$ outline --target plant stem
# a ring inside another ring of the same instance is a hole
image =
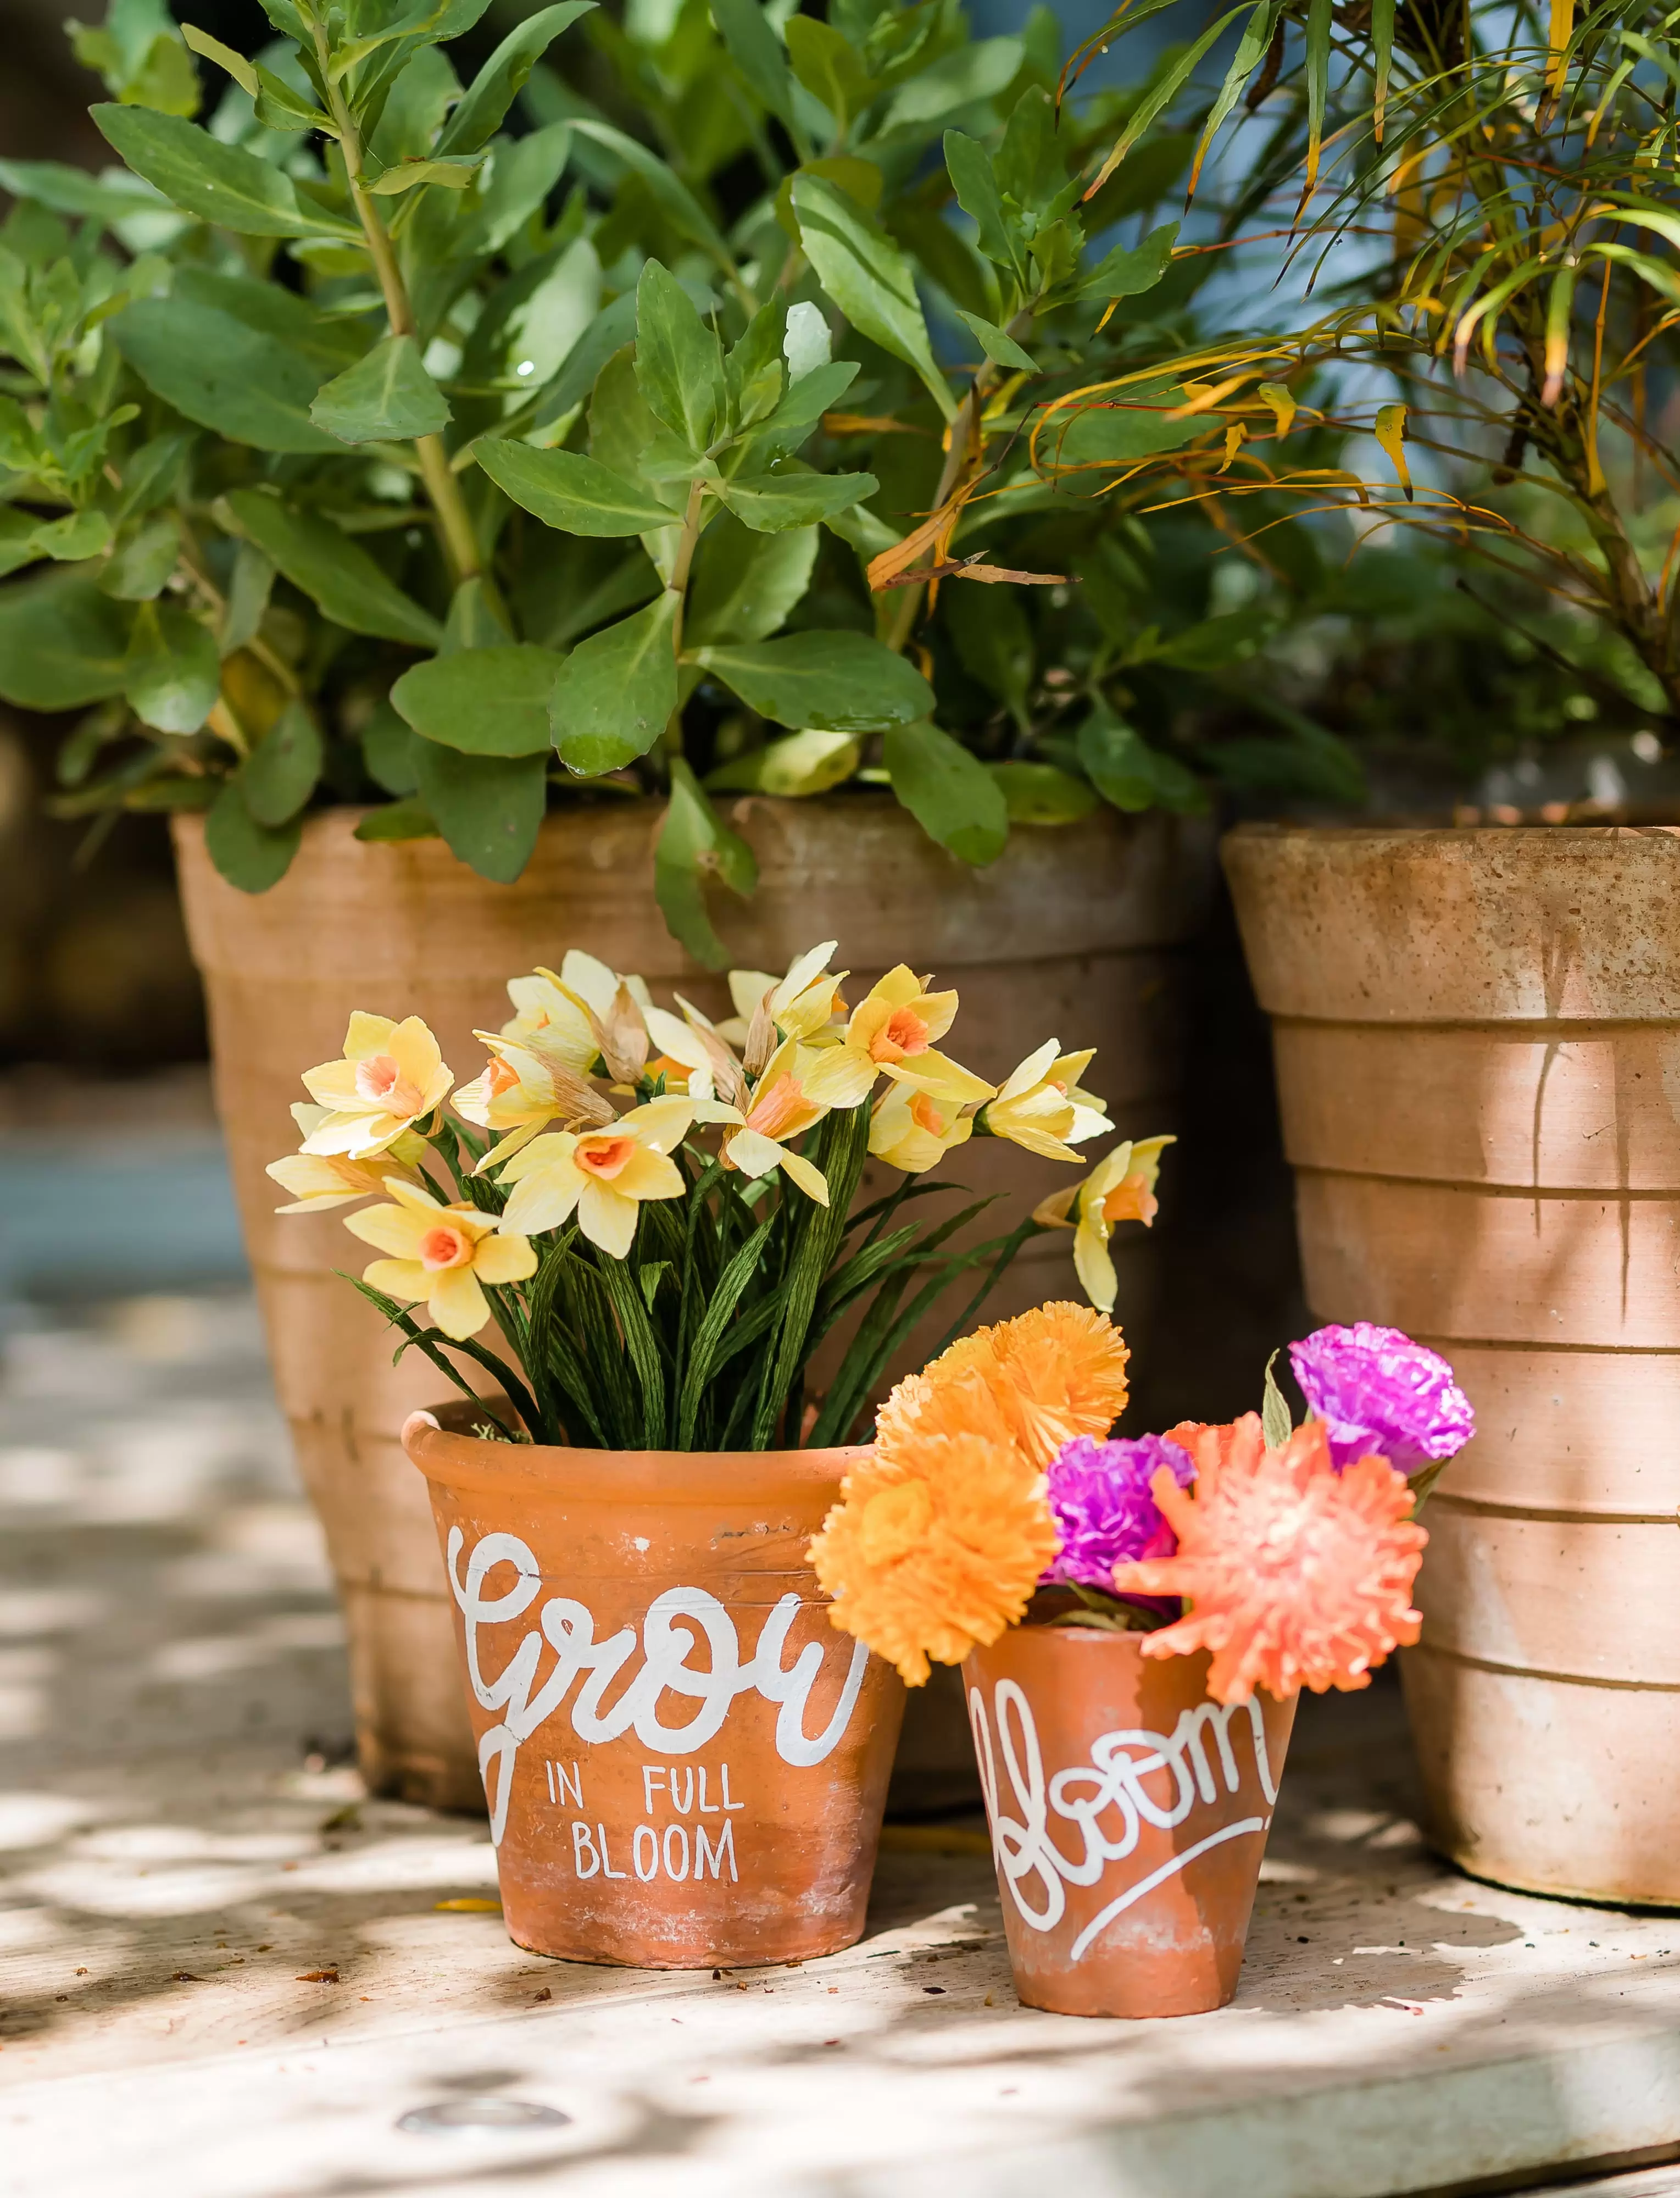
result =
[[[704,483],[698,480],[691,483],[683,519],[683,529],[667,590],[677,597],[672,625],[672,648],[680,681],[681,655],[687,590],[700,532],[705,492]],[[666,725],[664,738],[667,754],[674,758],[682,754],[682,702],[679,685],[679,699]]]

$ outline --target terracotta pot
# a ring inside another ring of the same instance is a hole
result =
[[[1141,1654],[1142,1636],[1030,1622],[971,1652],[962,1667],[991,1835],[1015,1990],[1025,2004],[1066,2015],[1142,2018],[1205,2013],[1233,1997],[1296,1705],[1259,1694],[1250,1705],[1226,1709],[1206,1699],[1207,1654],[1152,1660]]]
[[[861,1937],[904,1690],[892,1668],[832,1626],[805,1550],[861,1450],[724,1453],[606,1452],[509,1444],[458,1433],[471,1407],[409,1418],[403,1443],[427,1482],[452,1596],[508,1928],[515,1943],[546,1955],[636,1966],[684,1968],[793,1961],[837,1951]]]
[[[1403,1328],[1448,1355],[1477,1410],[1479,1431],[1431,1496],[1418,1598],[1426,1628],[1402,1665],[1436,1840],[1467,1870],[1527,1889],[1621,1903],[1680,1902],[1680,835],[1671,829],[1557,829],[1416,831],[1244,828],[1224,852],[1258,995],[1271,1015],[1286,1143],[1294,1166],[1307,1299],[1323,1320],[1367,1318]]]
[[[176,842],[190,939],[208,993],[217,1096],[281,1399],[346,1602],[361,1764],[370,1788],[443,1806],[480,1807],[480,1783],[455,1685],[450,1611],[423,1494],[402,1458],[396,1435],[405,1414],[435,1393],[436,1374],[414,1353],[394,1370],[385,1323],[336,1276],[363,1257],[335,1215],[277,1218],[265,1162],[296,1144],[290,1113],[302,1068],[337,1055],[352,1009],[421,1015],[462,1079],[482,1065],[472,1032],[507,1020],[505,979],[578,947],[724,1012],[725,989],[674,945],[653,897],[651,843],[661,809],[637,801],[550,817],[516,886],[487,884],[433,840],[369,846],[352,837],[358,811],[334,811],[309,822],[291,870],[270,893],[251,898],[228,887],[207,862],[200,819],[177,819]],[[743,801],[732,814],[761,865],[758,896],[718,912],[741,964],[778,970],[809,943],[834,935],[861,985],[904,956],[961,989],[958,1057],[998,1078],[1043,1034],[1098,1047],[1093,1079],[1127,1132],[1171,1126],[1177,1067],[1178,965],[1207,899],[1212,841],[1198,822],[1102,814],[1073,827],[1016,833],[997,864],[978,873],[945,855],[890,798],[869,795],[805,802]],[[959,1183],[1014,1194],[1009,1216],[1065,1178],[1065,1171],[996,1141],[976,1141],[960,1154]],[[1065,1236],[1033,1244],[988,1318],[1076,1289]],[[1136,1230],[1116,1242],[1124,1317],[1135,1324],[1147,1310],[1153,1269],[1149,1241]]]

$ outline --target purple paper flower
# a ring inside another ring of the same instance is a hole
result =
[[[1396,1330],[1362,1321],[1352,1327],[1328,1326],[1288,1347],[1296,1379],[1314,1416],[1325,1423],[1333,1459],[1339,1469],[1362,1456],[1378,1454],[1406,1475],[1454,1456],[1475,1433],[1474,1413],[1445,1358]]]
[[[1195,1466],[1182,1448],[1155,1434],[1132,1439],[1096,1440],[1089,1437],[1077,1437],[1064,1445],[1049,1468],[1048,1494],[1061,1548],[1042,1577],[1042,1584],[1078,1583],[1112,1590],[1113,1570],[1118,1561],[1173,1555],[1177,1543],[1150,1494],[1150,1482],[1163,1465],[1170,1468],[1181,1487],[1195,1478]]]

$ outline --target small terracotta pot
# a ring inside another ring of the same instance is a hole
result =
[[[511,1444],[452,1432],[472,1416],[462,1407],[410,1416],[402,1431],[408,1457],[427,1476],[453,1602],[508,1928],[515,1942],[543,1955],[642,1967],[684,1968],[785,1962],[835,1951],[861,1937],[904,1692],[892,1668],[834,1628],[805,1552],[859,1449],[731,1453],[613,1452]]]
[[[1296,1703],[1259,1694],[1250,1705],[1224,1709],[1206,1697],[1207,1654],[1146,1660],[1140,1637],[1079,1626],[1028,1623],[971,1652],[962,1667],[998,1877],[1015,1990],[1025,2004],[1066,2015],[1142,2018],[1204,2013],[1225,2004],[1234,1995]]]

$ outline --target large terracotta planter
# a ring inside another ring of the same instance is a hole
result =
[[[1226,1709],[1206,1699],[1207,1654],[1147,1660],[1138,1636],[1050,1623],[1009,1628],[991,1647],[974,1648],[962,1665],[1016,1990],[1026,2004],[1067,2015],[1142,2018],[1202,2013],[1225,2004],[1234,1995],[1296,1704],[1259,1694],[1249,1705]]]
[[[1418,1596],[1425,1631],[1402,1665],[1436,1840],[1468,1870],[1526,1888],[1622,1903],[1680,1901],[1680,833],[1660,829],[1376,830],[1244,828],[1224,850],[1257,992],[1271,1015],[1286,1144],[1294,1167],[1307,1298],[1322,1319],[1392,1323],[1448,1355],[1478,1412],[1479,1432],[1431,1497]]]
[[[450,1610],[425,1497],[397,1442],[404,1416],[435,1393],[437,1375],[414,1353],[396,1370],[384,1323],[335,1276],[362,1255],[335,1216],[278,1218],[265,1162],[296,1143],[290,1114],[302,1067],[336,1056],[352,1009],[420,1014],[437,1032],[458,1076],[477,1073],[483,1055],[471,1032],[506,1020],[505,979],[578,947],[724,1011],[725,991],[671,942],[653,897],[652,843],[660,809],[641,801],[553,816],[516,886],[487,884],[433,840],[369,846],[352,837],[358,811],[334,811],[311,821],[288,876],[267,895],[247,897],[222,881],[206,858],[200,820],[177,819],[175,838],[190,939],[208,994],[217,1096],[279,1393],[345,1600],[361,1764],[371,1788],[449,1807],[483,1806],[456,1677]],[[862,984],[904,956],[962,991],[958,1056],[995,1079],[1048,1033],[1099,1048],[1093,1079],[1128,1132],[1172,1125],[1181,949],[1200,924],[1211,876],[1212,837],[1198,822],[1103,814],[1067,829],[1018,831],[997,864],[979,873],[945,856],[891,799],[871,795],[799,803],[751,800],[731,814],[759,857],[759,895],[719,913],[741,963],[778,970],[802,947],[832,935]],[[1037,1198],[1064,1172],[1010,1146],[979,1140],[960,1154],[959,1182]],[[1075,1289],[1065,1236],[1034,1244],[994,1315]],[[1151,1250],[1140,1231],[1117,1243],[1125,1316],[1136,1322],[1150,1293]]]
[[[402,1433],[408,1456],[426,1477],[451,1586],[508,1928],[516,1943],[545,1955],[637,1966],[687,1968],[793,1961],[838,1951],[861,1936],[904,1691],[893,1670],[834,1627],[805,1551],[860,1450],[752,1453],[603,1452],[509,1444],[457,1433],[472,1408],[411,1416]]]

